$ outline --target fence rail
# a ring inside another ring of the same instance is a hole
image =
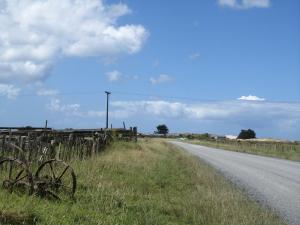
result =
[[[24,127],[21,128],[17,127],[0,127],[0,159],[8,156],[16,158],[24,157],[29,161],[42,161],[47,159],[58,158],[68,162],[71,158],[83,159],[89,157],[103,150],[108,143],[113,140],[120,139],[129,141],[137,139],[137,128],[135,127],[128,130],[124,129],[74,129],[56,130],[40,128]]]

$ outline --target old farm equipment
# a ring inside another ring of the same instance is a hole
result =
[[[22,149],[13,144],[9,144],[12,149],[17,150],[19,154],[19,158],[9,157],[2,158],[0,161],[0,181],[3,187],[4,188],[10,191],[19,191],[26,192],[29,194],[34,194],[51,199],[62,200],[68,198],[73,198],[76,190],[76,176],[71,166],[67,163],[61,160],[56,159],[52,159],[41,162],[38,166],[27,160]]]
[[[21,190],[44,197],[55,199],[60,199],[73,198],[76,190],[76,176],[73,169],[69,163],[89,158],[104,150],[111,141],[116,139],[128,141],[137,139],[137,128],[123,129],[75,129],[53,130],[49,128],[17,127],[0,127],[0,184],[6,189],[12,191],[17,190]]]

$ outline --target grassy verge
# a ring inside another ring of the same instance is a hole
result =
[[[260,155],[273,157],[297,161],[300,161],[300,143],[271,142],[257,142],[251,141],[221,140],[190,140],[186,141],[193,144],[197,144],[205,146],[229,150],[239,152],[243,152],[247,153]]]
[[[114,143],[108,150],[89,160],[71,162],[78,175],[78,191],[76,195],[77,200],[75,203],[69,202],[53,202],[35,197],[30,197],[23,195],[10,194],[4,190],[0,189],[0,224],[21,224],[13,220],[15,215],[16,220],[24,219],[24,224],[54,225],[58,224],[115,225],[152,225],[156,224],[183,225],[187,224],[202,225],[283,225],[283,223],[274,213],[260,206],[255,202],[247,198],[242,192],[238,190],[206,164],[180,150],[162,141],[152,140],[142,140],[137,143]]]

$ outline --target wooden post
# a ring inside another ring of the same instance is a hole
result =
[[[95,135],[95,133],[93,137],[92,150],[92,156],[95,156],[96,152],[97,143],[96,140],[97,139]]]
[[[134,139],[137,143],[137,127],[133,127],[133,131]]]
[[[2,152],[1,150],[1,156],[4,156],[5,154],[5,145],[6,135],[5,134],[1,137],[3,138],[2,141],[2,150],[1,148]]]
[[[61,149],[61,142],[59,142],[58,150],[56,154],[56,159],[60,159]]]

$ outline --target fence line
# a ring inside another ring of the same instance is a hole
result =
[[[124,129],[93,129],[71,130],[73,129],[57,131],[50,129],[13,129],[0,130],[0,158],[9,157],[19,158],[24,157],[29,161],[43,161],[48,159],[57,158],[68,162],[71,158],[84,159],[104,150],[106,146],[110,141],[118,139],[129,141],[136,140],[137,136],[137,128],[135,127],[128,130]],[[19,148],[23,149],[21,152]]]

